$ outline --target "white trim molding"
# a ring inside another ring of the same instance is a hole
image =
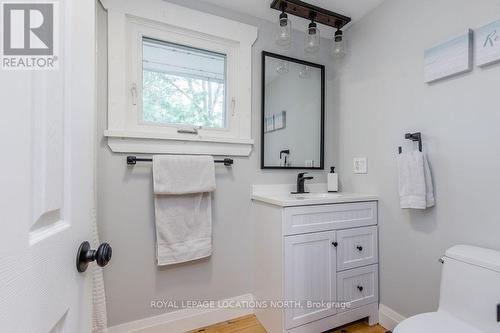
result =
[[[258,33],[257,27],[187,8],[160,0],[101,0],[108,13],[108,129],[104,132],[111,150],[115,152],[197,154],[248,156],[254,143],[251,136],[252,55],[251,50]],[[227,58],[226,79],[226,105],[227,127],[223,129],[201,128],[192,134],[182,133],[180,125],[168,124],[162,125],[148,124],[140,121],[142,112],[142,39],[147,37],[206,50],[225,54]]]
[[[407,318],[403,316],[392,309],[380,303],[379,308],[379,324],[385,328],[392,331],[401,322]]]
[[[122,324],[108,328],[108,333],[162,333],[166,332],[175,333],[179,333],[188,331],[222,322],[254,313],[253,308],[240,308],[237,307],[233,308],[199,309],[185,309],[139,320]],[[229,304],[232,302],[244,302],[250,303],[254,301],[252,293],[243,295],[221,301],[222,304]]]

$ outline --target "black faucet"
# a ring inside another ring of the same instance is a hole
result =
[[[297,190],[296,192],[292,192],[292,194],[298,194],[309,193],[305,191],[305,190],[304,183],[305,185],[305,180],[310,180],[314,178],[315,177],[306,177],[304,176],[308,173],[299,173],[297,176]]]

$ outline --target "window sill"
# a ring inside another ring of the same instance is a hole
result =
[[[170,154],[193,154],[235,156],[249,156],[255,140],[249,139],[243,139],[216,137],[211,137],[204,135],[195,135],[185,134],[173,135],[161,133],[148,132],[126,131],[106,130],[103,135],[108,138],[108,145],[113,152],[120,153]]]

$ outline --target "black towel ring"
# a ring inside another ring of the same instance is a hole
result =
[[[418,142],[418,148],[421,153],[422,151],[422,141],[421,137],[422,137],[420,132],[415,132],[417,133],[407,133],[405,134],[405,138],[414,142]],[[402,154],[402,147],[400,146],[399,145],[398,150],[399,154]]]

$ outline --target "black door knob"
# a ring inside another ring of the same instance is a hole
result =
[[[363,287],[361,286],[357,286],[357,288],[361,293],[363,291]]]
[[[332,242],[332,245],[335,247],[339,246],[338,245],[338,243],[336,242]]]
[[[99,246],[97,250],[91,250],[89,242],[85,241],[80,246],[77,253],[76,264],[78,272],[85,272],[90,262],[96,261],[97,265],[101,267],[106,266],[111,259],[112,255],[112,250],[111,246],[107,243],[103,243]]]
[[[357,249],[360,251],[364,250],[363,249],[363,247],[361,246],[357,246]]]

